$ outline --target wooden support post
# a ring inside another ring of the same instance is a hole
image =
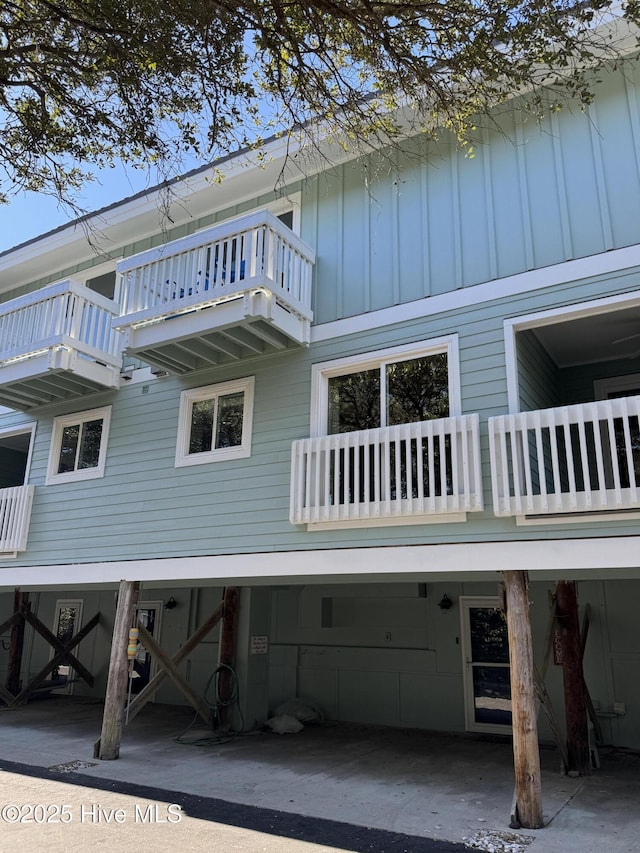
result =
[[[556,585],[557,620],[560,631],[563,675],[567,738],[568,772],[583,775],[591,775],[591,764],[588,737],[587,704],[585,694],[585,684],[582,663],[582,655],[576,586],[574,581],[560,581]]]
[[[223,605],[223,619],[220,639],[219,660],[218,695],[218,727],[223,731],[231,729],[231,706],[233,698],[234,684],[232,669],[235,663],[236,639],[239,607],[240,603],[240,590],[236,587],[227,587],[224,592]]]
[[[24,619],[21,619],[13,625],[11,629],[10,646],[7,667],[7,675],[5,685],[7,691],[13,695],[17,695],[20,691],[21,687],[21,672],[24,641],[25,625]],[[18,587],[14,591],[14,614],[20,612],[23,606],[28,606],[29,597],[29,593],[23,593]]]
[[[139,582],[122,580],[120,584],[112,640],[108,679],[101,735],[94,747],[94,756],[102,760],[113,760],[118,758],[120,746],[128,681],[128,663],[127,650],[129,630],[133,626],[134,612],[138,597]]]
[[[537,731],[533,657],[529,606],[527,573],[519,571],[505,571],[504,575],[510,662],[513,743],[515,778],[515,795],[517,819],[522,827],[530,829],[543,827],[539,748]]]

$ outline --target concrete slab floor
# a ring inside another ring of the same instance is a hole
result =
[[[497,853],[640,853],[640,754],[610,749],[600,750],[601,768],[590,777],[572,778],[560,774],[557,750],[541,748],[544,829],[511,831],[508,826],[513,792],[513,760],[510,742],[496,738],[334,723],[307,727],[298,734],[251,733],[220,744],[188,708],[149,705],[126,727],[118,761],[98,762],[93,757],[93,744],[100,734],[102,707],[100,702],[52,695],[16,710],[0,709],[0,759],[46,769],[71,764],[70,772],[81,772],[86,779],[132,783],[237,803],[460,843]]]

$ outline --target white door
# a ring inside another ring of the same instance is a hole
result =
[[[497,598],[485,597],[460,597],[462,623],[461,628],[464,674],[465,716],[467,730],[508,733],[511,729],[511,697],[508,642],[506,619]]]
[[[81,628],[82,622],[83,599],[58,599],[55,606],[53,632],[57,639],[65,644],[75,636]],[[63,663],[52,672],[52,679],[66,679],[67,687],[59,692],[73,693],[73,684],[74,670],[67,664]],[[72,650],[72,654],[78,658],[79,645]],[[50,657],[54,656],[55,652],[53,648]]]
[[[137,694],[146,686],[155,674],[157,667],[150,654],[145,650],[141,643],[133,667],[133,678],[131,688],[132,694]],[[156,642],[160,643],[160,627],[163,602],[159,601],[143,601],[138,603],[137,610],[137,619],[153,637]]]

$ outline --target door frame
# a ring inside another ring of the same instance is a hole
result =
[[[84,602],[84,598],[60,598],[55,601],[54,616],[52,629],[52,633],[57,637],[59,628],[61,608],[76,606],[76,618],[74,636],[81,629],[82,625]],[[64,693],[69,695],[73,694],[74,684],[71,680],[74,669],[69,663],[69,682],[65,687],[60,689],[59,693]],[[73,654],[78,657],[80,648],[82,644],[80,643],[73,649]],[[55,651],[52,647],[49,659],[55,655]]]
[[[495,733],[509,735],[512,731],[512,725],[480,723],[475,720],[475,697],[473,683],[473,662],[471,656],[471,645],[469,611],[473,608],[501,609],[500,599],[496,596],[460,596],[459,600],[461,627],[461,648],[463,664],[463,681],[465,724],[465,730],[475,732]],[[509,667],[509,664],[495,664],[496,666]]]
[[[140,610],[156,610],[154,629],[152,635],[155,641],[160,645],[162,621],[162,613],[165,603],[161,600],[144,600],[138,602],[135,609],[136,621],[136,626],[138,621],[138,614]],[[158,665],[154,657],[146,649],[146,654],[148,654],[151,660],[149,674],[149,680],[156,676]],[[155,701],[155,693],[154,696],[150,701]]]

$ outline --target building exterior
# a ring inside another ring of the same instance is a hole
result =
[[[162,647],[173,654],[217,606],[225,586],[241,587],[237,648],[238,692],[246,726],[261,724],[284,699],[307,696],[331,719],[452,731],[510,732],[509,659],[498,588],[505,571],[529,572],[533,647],[540,669],[553,636],[550,601],[558,581],[577,581],[581,617],[589,613],[583,671],[605,743],[640,749],[640,640],[636,615],[640,594],[640,112],[637,65],[605,76],[588,111],[566,109],[537,124],[511,103],[484,132],[474,158],[468,158],[444,135],[436,142],[410,137],[393,152],[315,161],[273,142],[263,168],[236,154],[217,166],[226,176],[212,183],[208,167],[175,184],[170,226],[158,226],[157,192],[126,199],[83,224],[71,224],[0,255],[0,473],[0,621],[12,614],[15,587],[29,593],[32,611],[59,637],[68,637],[99,611],[100,623],[75,650],[96,681],[71,685],[76,694],[105,695],[117,585],[123,579],[141,582],[139,612]],[[183,661],[181,671],[197,695],[205,694],[218,660],[218,638],[213,632]],[[53,651],[39,634],[26,633],[22,664],[23,682],[45,665]],[[562,667],[550,657],[543,678],[557,708],[562,706]],[[155,701],[184,702],[181,692],[165,681]],[[0,653],[0,678],[4,683],[10,643],[6,632]],[[540,713],[539,738],[553,739],[551,722]],[[153,665],[142,653],[137,666],[144,685]],[[90,246],[84,228],[99,227],[99,253]]]

